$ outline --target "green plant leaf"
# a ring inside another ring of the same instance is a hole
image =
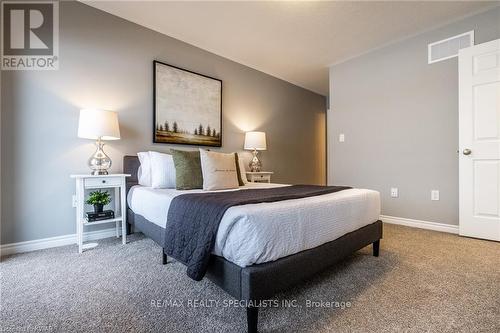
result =
[[[110,203],[111,201],[111,197],[110,193],[107,192],[109,191],[105,191],[97,190],[99,191],[94,191],[89,194],[89,196],[85,202],[86,204],[93,205],[106,205]]]

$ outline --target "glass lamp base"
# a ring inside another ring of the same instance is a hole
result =
[[[249,165],[251,172],[260,172],[261,170],[262,164],[260,160],[258,159],[257,154],[258,154],[257,150],[254,150],[253,153],[253,157]]]
[[[91,172],[91,175],[108,175],[108,171],[106,170],[95,170]]]
[[[105,175],[109,174],[107,170],[111,167],[112,162],[110,158],[104,153],[103,148],[104,144],[99,138],[96,143],[97,149],[93,155],[89,158],[88,163],[89,168],[92,170],[91,175]]]

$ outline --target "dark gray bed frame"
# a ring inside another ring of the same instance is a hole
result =
[[[249,333],[257,332],[258,314],[258,307],[253,305],[262,300],[268,300],[277,293],[287,289],[315,275],[356,251],[368,245],[373,243],[373,255],[378,257],[379,253],[380,240],[383,232],[382,221],[379,220],[323,245],[288,256],[272,262],[254,265],[242,268],[228,261],[222,257],[212,255],[206,277],[236,299],[247,302],[247,321]],[[127,229],[129,233],[133,230],[140,231],[160,245],[164,245],[164,229],[132,211],[128,206],[127,208]],[[124,174],[132,174],[127,179],[126,184],[127,194],[131,187],[138,184],[137,171],[140,164],[137,156],[124,156],[123,167]],[[167,256],[163,253],[163,264],[167,263]]]

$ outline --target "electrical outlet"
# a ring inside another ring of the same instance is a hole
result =
[[[431,200],[436,201],[441,200],[439,199],[440,193],[439,195],[439,190],[431,190]]]
[[[73,195],[72,198],[72,207],[75,207],[76,209],[77,205],[77,199],[76,195]]]
[[[391,188],[391,197],[396,198],[398,198],[399,194],[398,188]]]
[[[344,134],[340,134],[339,137],[339,142],[345,142],[345,135]]]

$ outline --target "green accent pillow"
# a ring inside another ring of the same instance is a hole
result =
[[[239,157],[237,153],[234,153],[235,157],[235,161],[236,165],[237,175],[239,186],[244,186],[245,184],[243,180],[240,168]]]
[[[171,154],[172,154],[175,167],[176,171],[176,189],[181,190],[199,189],[203,188],[203,179],[201,166],[200,153],[199,151],[183,151],[171,149]]]

